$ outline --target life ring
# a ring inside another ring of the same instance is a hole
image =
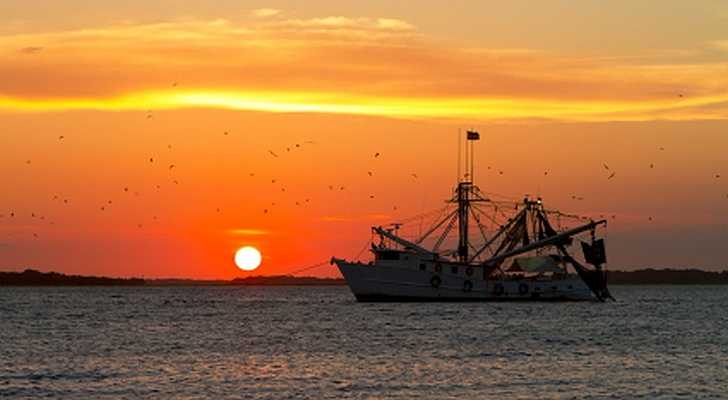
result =
[[[431,286],[436,289],[439,288],[442,282],[441,278],[438,276],[436,275],[432,277],[430,281]]]
[[[527,284],[523,283],[522,282],[519,286],[519,292],[521,295],[525,295],[528,294],[529,290],[529,286]]]
[[[436,263],[435,266],[435,272],[440,273],[442,270],[442,265],[440,263]]]
[[[503,295],[505,291],[504,286],[500,283],[496,283],[493,288],[493,293],[497,296],[499,296]]]
[[[463,286],[463,291],[466,292],[471,292],[473,288],[473,283],[469,280],[465,280]]]
[[[472,267],[467,267],[466,271],[465,272],[467,276],[472,276],[474,272]]]

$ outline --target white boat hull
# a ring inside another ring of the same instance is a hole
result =
[[[331,261],[336,264],[358,301],[572,301],[597,301],[595,297],[583,281],[575,277],[555,280],[534,280],[530,279],[512,280],[491,280],[479,279],[474,272],[470,277],[463,271],[452,273],[446,269],[438,273],[428,270],[413,269],[406,266],[354,263],[335,258]]]

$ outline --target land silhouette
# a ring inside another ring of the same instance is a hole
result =
[[[32,269],[27,269],[21,272],[0,272],[0,286],[331,286],[346,285],[345,280],[338,278],[324,278],[305,276],[278,275],[274,276],[252,276],[227,280],[164,279],[120,278],[73,275],[68,275],[55,272],[43,272]],[[659,269],[650,268],[631,271],[616,270],[608,272],[609,283],[615,285],[658,284],[684,285],[721,284],[728,284],[728,270],[716,272],[697,269],[677,269],[667,268]]]

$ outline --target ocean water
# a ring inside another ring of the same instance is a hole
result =
[[[357,304],[346,287],[0,288],[0,398],[187,398],[296,399],[417,399],[648,398],[728,398],[728,288],[716,286],[645,286],[611,288],[618,303],[529,303]]]

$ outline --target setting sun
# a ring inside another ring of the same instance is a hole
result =
[[[246,271],[250,271],[254,270],[260,266],[262,257],[260,252],[255,247],[246,246],[241,248],[236,252],[235,257],[235,264],[242,270]]]

